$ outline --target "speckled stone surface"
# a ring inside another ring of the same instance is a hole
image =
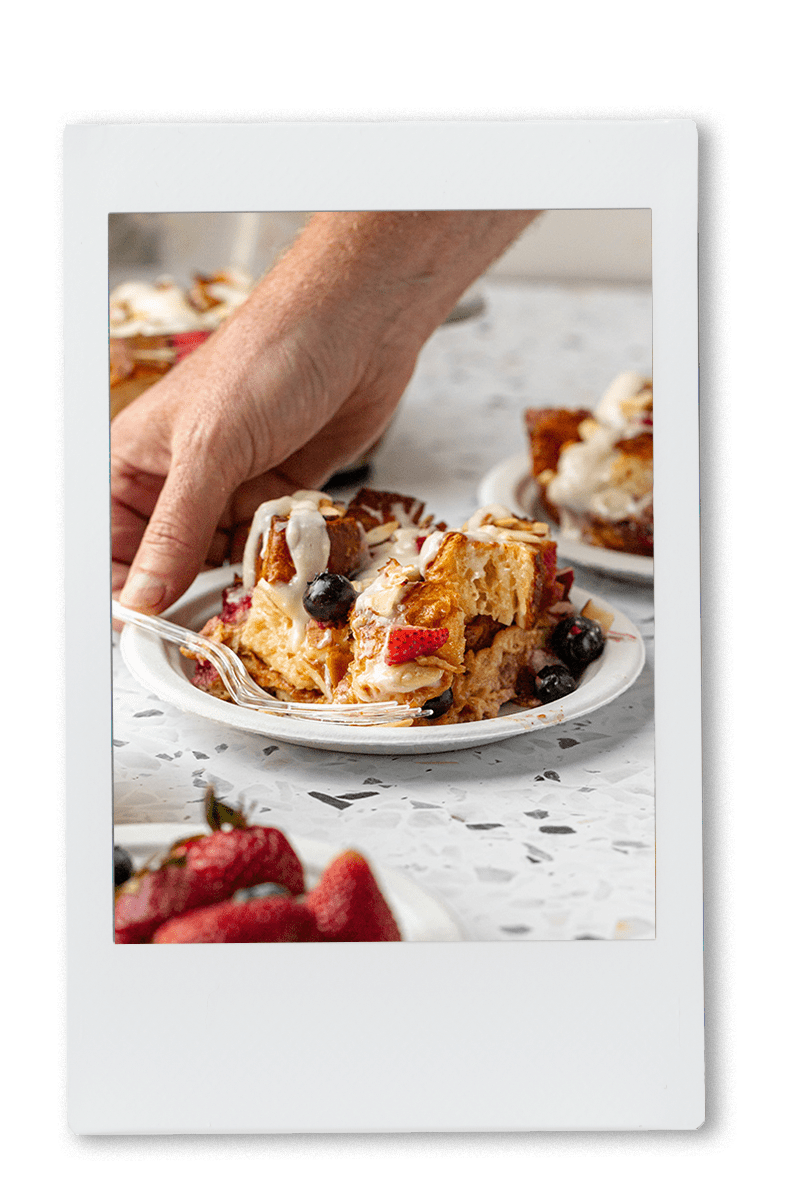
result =
[[[205,785],[272,824],[302,836],[361,849],[377,863],[399,870],[444,901],[471,940],[545,940],[653,938],[654,934],[654,834],[653,605],[651,588],[577,569],[577,582],[627,614],[640,630],[647,648],[647,664],[638,682],[622,697],[587,718],[480,748],[424,757],[355,755],[299,748],[184,714],[137,685],[115,652],[114,716],[115,823],[199,821]],[[430,340],[376,462],[374,485],[416,494],[450,523],[460,522],[474,510],[479,478],[523,445],[521,410],[528,404],[591,405],[620,369],[651,370],[651,302],[646,288],[488,283],[486,311],[479,319],[442,327]]]

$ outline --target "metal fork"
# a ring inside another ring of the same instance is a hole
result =
[[[159,617],[143,614],[122,605],[113,598],[112,603],[112,619],[136,626],[178,646],[194,652],[207,661],[216,669],[224,685],[235,703],[242,707],[325,722],[347,725],[382,725],[419,717],[422,713],[421,709],[398,704],[394,701],[360,704],[329,704],[282,701],[272,696],[256,684],[237,655],[228,646],[213,641],[195,632]]]

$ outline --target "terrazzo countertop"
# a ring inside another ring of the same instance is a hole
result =
[[[219,796],[294,835],[361,849],[376,864],[400,871],[445,903],[470,940],[636,939],[654,937],[653,589],[576,568],[576,582],[623,611],[639,627],[648,657],[640,678],[623,696],[588,717],[478,748],[427,756],[359,755],[301,748],[183,713],[134,682],[115,647],[113,728],[116,823],[199,822],[204,789],[210,782]],[[522,410],[527,405],[593,406],[607,384],[622,369],[651,373],[651,298],[644,287],[486,283],[486,309],[479,318],[443,326],[430,340],[378,457],[371,486],[418,495],[440,517],[459,524],[475,509],[478,482],[491,468],[523,447]]]

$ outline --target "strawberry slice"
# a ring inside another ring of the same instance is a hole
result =
[[[218,672],[207,660],[198,659],[196,665],[192,678],[192,684],[199,689],[207,691],[216,684],[221,682]]]
[[[433,629],[407,626],[394,626],[390,631],[386,649],[385,662],[390,665],[401,664],[433,653],[442,647],[449,638],[449,631],[446,627]]]
[[[327,866],[317,886],[307,897],[305,906],[315,920],[315,932],[312,940],[329,942],[352,941],[402,941],[401,935],[393,915],[386,902],[364,857],[356,851],[350,850],[344,852]]]
[[[152,937],[153,944],[282,942],[310,941],[313,927],[312,917],[305,906],[285,897],[267,897],[240,903],[229,900],[173,917],[162,924]]]

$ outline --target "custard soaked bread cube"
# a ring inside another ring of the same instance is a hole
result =
[[[452,706],[439,723],[449,723],[493,717],[510,699],[521,704],[534,704],[533,677],[536,669],[552,659],[548,649],[553,621],[548,610],[564,604],[564,587],[556,582],[556,545],[549,538],[546,524],[516,518],[498,507],[476,514],[460,534],[450,534],[444,539],[437,557],[426,570],[426,578],[443,582],[457,597],[465,616],[463,670],[454,681]]]
[[[243,579],[226,596],[222,612],[203,632],[232,646],[260,684],[281,698],[336,704],[393,701],[424,712],[414,720],[451,723],[495,716],[506,701],[536,705],[535,673],[556,659],[550,651],[550,634],[560,620],[574,610],[568,600],[569,578],[556,579],[556,546],[548,535],[548,525],[515,516],[499,505],[480,510],[460,529],[448,530],[424,516],[424,506],[414,498],[364,489],[345,510],[321,493],[301,492],[261,506],[253,521],[244,557]],[[219,695],[221,687],[204,664],[199,666],[194,683]]]
[[[438,554],[426,569],[425,578],[453,589],[468,621],[478,616],[486,616],[503,625],[515,624],[522,628],[532,627],[542,606],[546,569],[555,572],[555,544],[547,540],[547,525],[521,521],[507,529],[507,539],[476,536],[467,532],[451,532],[443,539]]]

